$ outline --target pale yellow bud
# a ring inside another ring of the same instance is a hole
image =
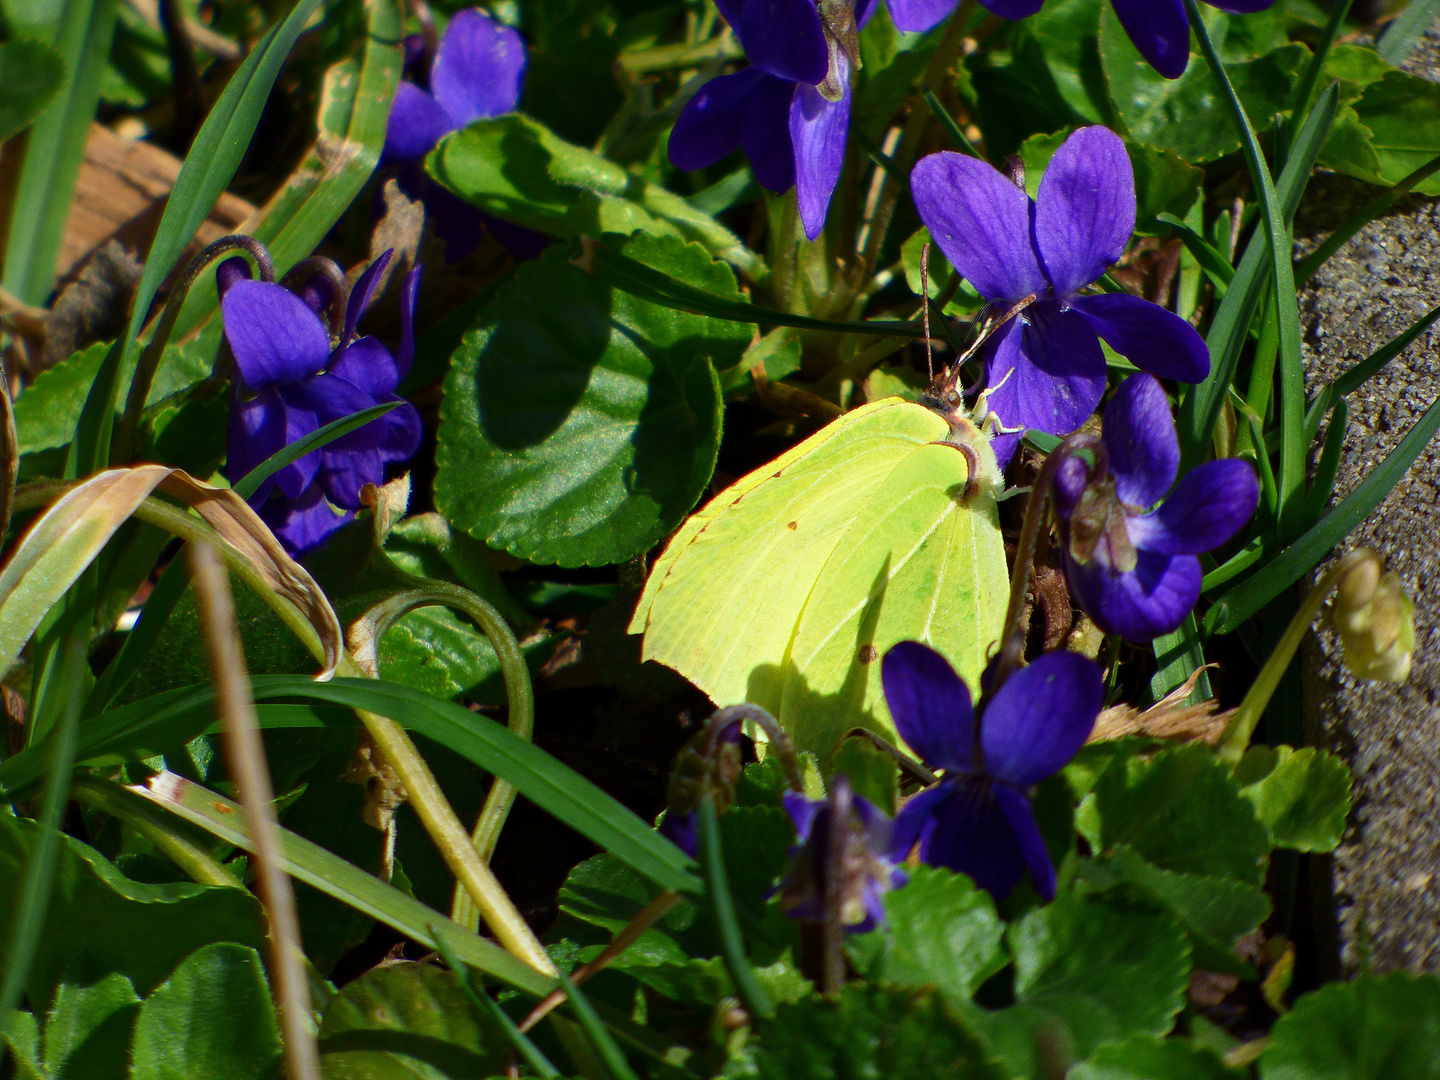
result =
[[[1332,611],[1332,621],[1342,643],[1346,666],[1358,677],[1378,681],[1402,682],[1407,678],[1412,662],[1415,641],[1414,606],[1395,572],[1385,573],[1380,558],[1363,548],[1349,557],[1353,561],[1342,574],[1337,584]]]

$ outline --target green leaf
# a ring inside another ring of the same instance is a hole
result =
[[[715,368],[738,364],[752,335],[744,325],[673,312],[604,285],[569,263],[557,249],[523,267],[456,352],[441,413],[435,502],[453,523],[494,546],[533,561],[573,566],[622,562],[651,547],[677,526],[709,483],[718,451],[723,403]],[[625,249],[709,290],[739,298],[732,274],[694,245],[640,236]],[[565,296],[567,318],[556,320],[552,300]]]
[[[1067,1080],[1238,1080],[1247,1074],[1229,1068],[1217,1054],[1210,1050],[1188,1046],[1180,1040],[1162,1040],[1144,1036],[1135,1036],[1122,1043],[1102,1047],[1087,1061],[1072,1068],[1067,1075]]]
[[[43,42],[21,38],[0,44],[0,143],[8,140],[35,121],[54,99],[64,84],[66,69],[65,59],[53,48]]]
[[[1206,66],[1195,62],[1176,81],[1163,78],[1141,57],[1109,5],[1103,5],[1100,26],[1100,54],[1120,123],[1131,138],[1162,150],[1172,150],[1188,162],[1211,162],[1240,149],[1241,141],[1230,120],[1220,91]],[[1225,65],[1248,114],[1255,119],[1258,130],[1268,130],[1276,114],[1285,110],[1309,51],[1301,45],[1290,45],[1249,62]]]
[[[54,285],[56,262],[62,242],[90,128],[99,102],[101,84],[112,42],[118,5],[117,0],[64,0],[54,32],[44,37],[61,63],[64,80],[56,99],[33,124],[16,180],[3,265],[3,286],[15,297],[31,305],[45,304]],[[40,62],[36,52],[17,71],[22,74],[27,63]]]
[[[763,264],[734,234],[675,194],[582,147],[564,141],[539,122],[522,114],[510,114],[476,122],[442,140],[426,160],[430,175],[461,198],[502,219],[563,238],[598,237],[607,234],[628,235],[637,231],[695,241],[752,277],[763,274]]]
[[[1291,1013],[1281,1017],[1273,1029],[1272,1042],[1259,1061],[1260,1080],[1391,1080],[1402,1076],[1408,1080],[1437,1080],[1440,1076],[1440,979],[1397,972],[1381,978],[1363,976],[1352,983],[1332,983],[1299,999]]]
[[[1255,885],[1262,883],[1269,837],[1228,769],[1206,745],[1188,744],[1161,751],[1150,758],[1118,757],[1104,772],[1095,788],[1096,805],[1102,825],[1102,845],[1106,852],[1124,843],[1158,868],[1189,874],[1226,876]]]
[[[899,767],[898,762],[891,756],[864,738],[852,738],[843,742],[832,757],[832,769],[848,778],[855,793],[867,799],[887,815],[894,816]]]
[[[1236,773],[1243,785],[1241,793],[1253,803],[1259,820],[1267,827],[1276,846],[1311,852],[1333,851],[1342,838],[1351,803],[1351,775],[1345,762],[1331,753],[1311,747],[1297,749],[1284,745],[1274,748],[1255,746],[1248,751]]]
[[[193,1080],[197,1077],[223,1077],[227,1080],[268,1080],[281,1051],[278,1028],[259,955],[254,949],[221,941],[204,947],[187,957],[141,1006],[135,1027],[130,1080]]]
[[[1205,173],[1173,151],[1160,149],[1133,141],[1126,141],[1126,148],[1134,174],[1137,201],[1136,232],[1149,235],[1168,233],[1171,226],[1167,223],[1157,223],[1156,219],[1161,213],[1183,219],[1200,196]],[[1055,134],[1033,136],[1022,145],[1020,152],[1026,167],[1026,188],[1033,198],[1050,159],[1073,131],[1068,128]]]
[[[41,948],[35,958],[28,989],[32,1001],[51,1001],[51,989],[62,981],[91,984],[115,972],[125,976],[141,994],[150,992],[188,954],[203,944],[223,939],[257,947],[263,940],[261,910],[255,898],[244,889],[205,887],[186,883],[150,885],[132,881],[90,847],[66,835],[60,845]],[[0,880],[16,882],[35,844],[38,828],[32,821],[0,813]],[[15,917],[15,888],[0,889],[0,924],[10,925]]]
[[[1127,846],[1120,845],[1104,860],[1088,860],[1080,863],[1080,875],[1085,884],[1100,891],[1123,885],[1177,918],[1189,933],[1197,967],[1236,974],[1249,974],[1249,969],[1238,961],[1232,950],[1239,938],[1255,930],[1271,911],[1270,899],[1259,888],[1225,877],[1183,874],[1161,869],[1144,860]]]
[[[88,393],[111,345],[107,342],[97,342],[43,373],[15,400],[14,409],[19,451],[22,455],[68,445],[75,436],[76,427]]]
[[[774,1019],[757,1027],[752,1036],[754,1074],[762,1080],[864,1080],[882,1075],[898,1080],[1000,1080],[1005,1074],[988,1059],[978,1038],[948,1010],[937,993],[892,991],[851,984],[835,998],[809,997],[798,1002],[780,1006]]]
[[[1135,1034],[1165,1035],[1183,1004],[1190,971],[1190,955],[1182,928],[1167,915],[1130,909],[1072,895],[1033,911],[1011,927],[1008,936],[1015,963],[1015,1005],[990,1013],[971,1005],[966,1012],[1012,1075],[1040,1080],[1073,1061],[1086,1059],[1098,1046]]]
[[[919,865],[911,870],[909,883],[884,895],[883,901],[887,917],[887,927],[849,938],[846,949],[858,970],[871,982],[910,989],[936,988],[952,1002],[968,1002],[982,983],[1009,963],[1003,943],[1004,929],[989,894],[975,887],[969,878],[943,868]]]
[[[1407,72],[1391,70],[1365,87],[1358,100],[1349,104],[1346,114],[1360,129],[1368,154],[1349,139],[1327,146],[1320,163],[1357,178],[1384,185],[1394,185],[1440,153],[1440,86]],[[1440,195],[1440,179],[1432,177],[1416,186],[1416,192],[1423,195]]]
[[[324,1073],[328,1080],[390,1080],[401,1076],[418,1080],[464,1080],[503,1073],[509,1045],[490,1017],[479,1012],[469,1000],[455,974],[428,963],[399,962],[378,966],[345,986],[330,1002],[321,1021],[319,1046]]]
[[[52,1006],[46,1017],[43,1032],[43,1066],[50,1074],[74,1080],[121,1080],[126,1074],[124,1055],[117,1052],[117,1048],[128,1047],[141,1000],[128,979],[120,973],[112,973],[91,984],[64,982],[57,989]]]
[[[1081,121],[1092,124],[1109,123],[1113,112],[1100,59],[1098,27],[1100,22],[1102,0],[1052,0],[1023,24],[1039,44],[1047,69],[1060,95]]]

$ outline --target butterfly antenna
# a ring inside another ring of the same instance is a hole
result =
[[[930,312],[930,300],[928,290],[928,257],[931,243],[927,242],[922,246],[920,267],[922,290],[922,317],[927,355],[927,375],[930,380],[934,380],[933,361],[933,348],[931,340],[929,312]]]

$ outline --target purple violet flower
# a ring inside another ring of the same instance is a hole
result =
[[[1008,895],[1028,867],[1036,890],[1046,902],[1054,897],[1057,877],[1025,790],[1059,771],[1073,758],[1090,734],[1104,701],[1103,677],[1098,665],[1077,653],[1049,652],[1008,678],[976,719],[968,687],[942,655],[920,642],[901,642],[889,650],[882,661],[883,692],[898,733],[928,767],[945,771],[940,782],[908,800],[894,820],[891,852],[902,861],[918,841],[921,861],[965,873],[998,900]]]
[[[874,10],[874,0],[840,0],[774,0],[719,0],[718,6],[746,50],[751,67],[710,81],[685,105],[670,136],[668,147],[671,164],[685,171],[704,169],[742,147],[758,184],[778,193],[795,186],[805,236],[813,241],[821,233],[844,160],[851,108],[850,71],[856,60],[854,34]]]
[[[348,298],[343,336],[333,352],[325,323],[305,300],[277,284],[255,281],[236,273],[238,260],[228,260],[216,273],[222,289],[221,316],[236,366],[227,439],[228,471],[236,481],[278,451],[331,422],[384,402],[401,400],[394,393],[413,357],[413,314],[420,273],[418,266],[408,274],[401,289],[402,342],[395,357],[374,336],[355,337],[355,327],[391,254],[387,251],[358,278]],[[386,463],[407,460],[418,448],[423,429],[416,409],[409,402],[284,467],[267,480],[249,501],[294,556],[310,551],[353,516],[364,484],[383,484]]]
[[[1108,404],[1103,415],[1103,455],[1098,453],[1093,471],[1073,453],[1058,468],[1054,489],[1067,577],[1074,596],[1100,629],[1132,641],[1148,641],[1175,630],[1193,609],[1200,595],[1202,569],[1198,555],[1228,542],[1249,520],[1257,507],[1259,488],[1253,467],[1238,458],[1203,463],[1175,484],[1180,458],[1178,438],[1166,395],[1154,377],[1143,373],[1128,377]]]
[[[1097,406],[1106,386],[1106,365],[1101,340],[1138,367],[1162,377],[1195,383],[1207,376],[1211,364],[1204,341],[1189,323],[1162,307],[1127,293],[1080,294],[1122,256],[1135,225],[1136,205],[1133,170],[1122,140],[1109,130],[1094,125],[1074,132],[1052,157],[1034,200],[987,162],[947,151],[923,158],[912,172],[912,192],[919,214],[946,257],[988,302],[1004,308],[1037,298],[997,330],[985,345],[986,406],[999,425],[994,449],[1002,465],[1009,461],[1025,428],[1064,435],[1078,428]]]
[[[837,775],[832,781],[832,789],[843,788],[844,799],[849,805],[849,838],[842,866],[840,921],[851,932],[867,932],[886,921],[882,898],[885,893],[906,883],[908,875],[896,866],[891,851],[892,820],[866,799],[850,793],[845,776]],[[793,918],[820,921],[824,919],[824,901],[831,858],[830,847],[834,815],[832,800],[809,801],[799,792],[786,792],[782,799],[796,829],[798,843],[790,849],[791,867],[778,889],[782,909]]]
[[[1165,78],[1177,79],[1185,72],[1189,59],[1190,29],[1183,0],[1112,0],[1115,11],[1124,29],[1142,56]],[[925,31],[936,25],[954,10],[957,0],[888,0],[894,24],[904,31]],[[1019,20],[1035,14],[1042,8],[1044,0],[979,0],[987,9],[1005,19]],[[1267,10],[1275,0],[1203,0],[1212,6],[1237,15]]]
[[[459,262],[475,251],[486,228],[517,258],[534,257],[550,240],[542,234],[489,216],[432,181],[424,171],[423,160],[442,137],[477,120],[506,114],[517,108],[527,59],[524,43],[517,30],[498,24],[477,8],[465,8],[454,15],[427,66],[423,39],[417,34],[406,39],[407,71],[415,80],[400,82],[390,112],[381,164],[398,166],[397,179],[408,196],[423,201],[446,248],[447,263]]]

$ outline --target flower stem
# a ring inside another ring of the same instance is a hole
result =
[[[1369,557],[1369,553],[1361,549],[1348,554],[1328,570],[1314,586],[1289,624],[1225,730],[1218,745],[1218,757],[1232,765],[1238,764],[1249,745],[1254,731],[1289,666],[1291,660],[1322,606],[1344,574],[1359,561]]]
[[[697,827],[702,867],[721,942],[722,954],[739,996],[753,1017],[768,1018],[774,1015],[774,1006],[766,990],[756,977],[746,954],[729,886],[721,846],[717,813],[711,796],[707,793],[697,807]]]
[[[1097,436],[1084,432],[1076,432],[1065,438],[1046,458],[1031,489],[1012,571],[1009,600],[1000,641],[1000,653],[992,682],[986,694],[991,697],[1020,665],[1024,649],[1027,627],[1025,602],[1034,560],[1041,541],[1048,533],[1050,495],[1055,477],[1064,461],[1076,450],[1089,450],[1094,457],[1090,476],[1104,473],[1109,465],[1104,445]]]
[[[168,300],[151,339],[142,353],[132,380],[115,442],[117,450],[116,461],[131,460],[140,447],[135,445],[140,419],[162,356],[171,336],[188,292],[203,271],[215,260],[230,251],[242,250],[254,260],[259,280],[267,282],[274,282],[273,262],[265,246],[249,235],[235,234],[218,239],[200,252],[189,263]]]

